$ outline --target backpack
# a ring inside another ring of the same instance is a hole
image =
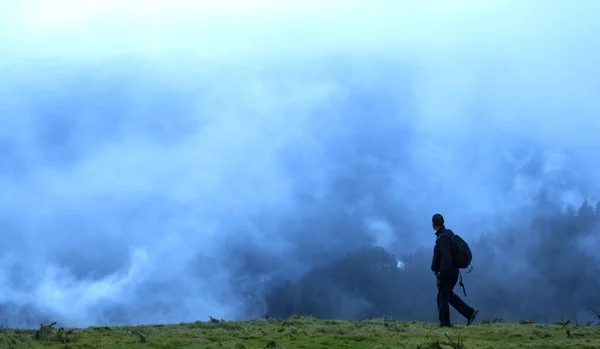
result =
[[[450,236],[446,235],[446,237],[450,238],[452,245],[453,259],[453,263],[455,267],[461,269],[465,269],[469,267],[471,263],[472,259],[472,254],[471,250],[469,246],[460,236],[455,234],[452,230],[446,229],[450,232]],[[463,282],[462,275],[459,270],[460,281],[459,285],[462,287],[465,298],[467,295],[466,290]]]
[[[472,253],[470,248],[466,241],[465,241],[458,235],[454,234],[451,238],[453,249],[454,264],[456,268],[465,269],[470,266],[472,259]]]

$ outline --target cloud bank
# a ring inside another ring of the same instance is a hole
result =
[[[600,5],[593,1],[496,1],[352,1],[152,1],[61,1],[23,1],[0,4],[0,41],[5,53],[0,59],[0,219],[4,241],[0,248],[3,322],[13,326],[34,326],[46,318],[74,325],[193,321],[211,316],[229,319],[263,315],[262,294],[273,280],[291,278],[361,247],[378,244],[401,255],[432,243],[429,221],[432,212],[443,212],[454,229],[471,238],[527,219],[526,211],[542,188],[554,202],[578,204],[585,198],[599,200],[599,183],[593,158],[600,147],[599,48],[594,42]]]

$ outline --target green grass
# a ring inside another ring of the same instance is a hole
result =
[[[519,324],[489,321],[467,327],[458,324],[452,329],[439,329],[435,324],[415,322],[397,322],[389,320],[336,321],[320,320],[308,317],[293,317],[285,320],[268,319],[233,322],[215,320],[175,325],[155,325],[128,327],[92,327],[84,329],[61,329],[54,326],[43,326],[38,330],[17,330],[0,328],[0,348],[181,348],[230,348],[234,349],[293,348],[378,348],[435,349],[538,348],[542,349],[561,348],[600,348],[600,325],[543,324],[523,323]]]

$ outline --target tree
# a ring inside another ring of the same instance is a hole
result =
[[[589,203],[587,199],[586,199],[579,208],[577,212],[576,225],[578,230],[581,231],[586,232],[590,231],[593,225],[595,220],[595,216],[594,209]]]
[[[594,210],[590,204],[589,203],[587,199],[586,198],[578,210],[577,214],[581,217],[590,217],[594,215]]]

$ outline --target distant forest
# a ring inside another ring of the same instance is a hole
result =
[[[473,270],[462,270],[468,294],[466,301],[480,309],[480,319],[503,319],[509,321],[529,320],[539,322],[555,321],[561,318],[584,321],[594,314],[592,309],[600,310],[600,253],[599,249],[600,219],[600,204],[593,206],[586,200],[580,207],[563,209],[545,202],[537,203],[536,213],[527,224],[501,228],[488,227],[491,232],[469,241],[474,254]],[[335,318],[356,319],[378,316],[390,316],[399,320],[436,321],[435,280],[429,268],[434,240],[432,231],[432,248],[423,248],[401,258],[402,267],[398,266],[398,258],[381,247],[366,248],[347,255],[333,263],[314,268],[299,279],[281,283],[266,296],[267,315],[273,317],[286,317],[293,314],[310,315],[321,318]],[[455,292],[463,297],[462,289],[457,285]],[[463,321],[454,312],[453,321]]]

